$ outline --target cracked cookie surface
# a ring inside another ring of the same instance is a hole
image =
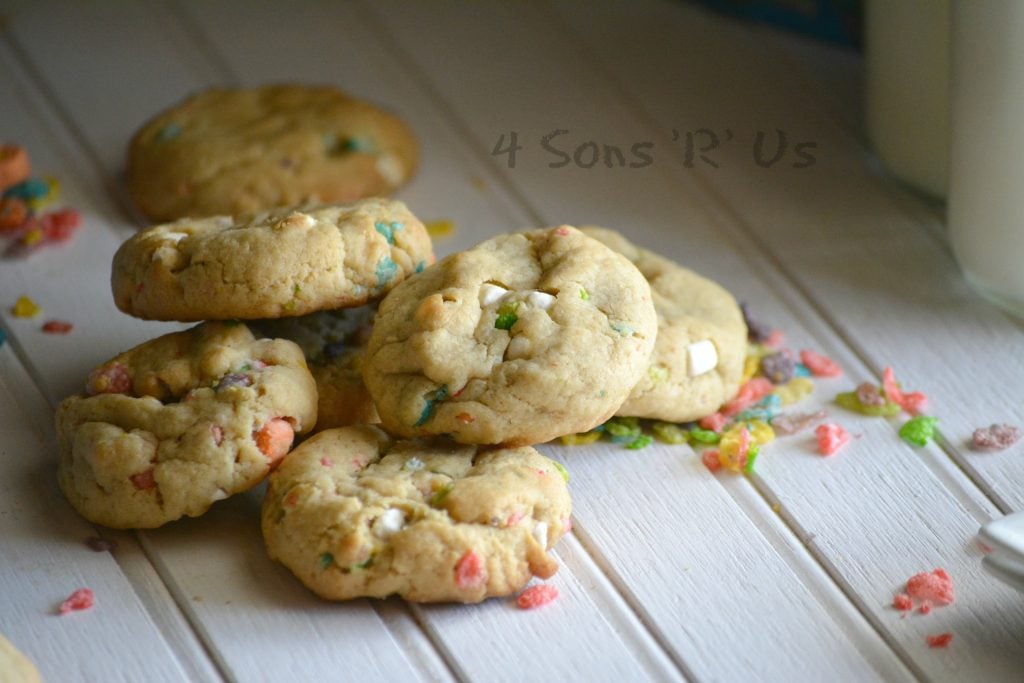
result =
[[[445,434],[462,443],[524,445],[546,441],[560,435],[589,430],[614,414],[647,367],[656,336],[656,319],[647,281],[626,258],[569,226],[497,236],[467,251],[451,255],[400,285],[381,303],[363,367],[364,378],[386,429],[404,436]]]
[[[261,335],[293,341],[302,349],[317,387],[318,402],[316,431],[354,424],[367,424],[379,422],[377,411],[362,378],[361,367],[377,307],[373,305],[319,312],[294,318],[248,321],[249,326]]]
[[[128,350],[93,370],[87,382],[85,394],[66,398],[57,409],[56,422],[59,448],[58,481],[65,496],[81,515],[93,522],[116,528],[152,528],[184,516],[200,516],[216,501],[248,489],[260,482],[288,451],[295,435],[309,432],[316,420],[316,388],[298,345],[285,340],[255,339],[246,325],[213,322],[160,337]]]
[[[126,176],[129,192],[137,208],[152,221],[170,221],[189,216],[236,215],[310,202],[325,203],[346,202],[390,193],[410,178],[418,161],[418,147],[410,129],[396,116],[331,87],[272,85],[248,89],[213,89],[191,97],[151,119],[136,134],[129,145]]]
[[[113,259],[112,288],[116,304],[123,312],[145,319],[189,321],[270,318],[305,315],[319,310],[358,306],[382,296],[400,281],[433,262],[431,242],[424,226],[400,201],[370,198],[356,203],[306,209],[282,210],[237,220],[224,216],[194,220],[188,219],[149,228],[131,237],[120,246]]]
[[[633,244],[616,231],[587,225],[580,230],[630,259],[648,280],[658,318],[657,342],[649,366],[617,414],[677,422],[694,420],[712,413],[734,396],[740,385],[747,343],[747,330],[741,311],[732,295],[718,284],[668,259]]]
[[[308,587],[323,598],[338,600],[398,595],[407,600],[473,602],[518,591],[535,575],[546,579],[555,573],[558,563],[546,553],[570,528],[571,505],[563,469],[530,447],[485,450],[446,441],[394,441],[381,430],[371,426],[355,426],[319,432],[294,450],[271,477],[262,511],[262,528],[269,555],[289,568]]]

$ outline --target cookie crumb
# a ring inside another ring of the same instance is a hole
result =
[[[87,588],[80,588],[72,593],[69,597],[60,604],[58,611],[60,615],[65,615],[71,612],[87,610],[93,607],[95,603],[95,597],[93,591]]]
[[[526,589],[516,598],[516,603],[519,608],[525,610],[534,609],[550,603],[557,599],[559,595],[557,588],[553,585],[547,584],[537,584]]]

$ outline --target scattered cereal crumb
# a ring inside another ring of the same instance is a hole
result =
[[[937,568],[930,573],[926,572],[921,572],[908,579],[906,586],[906,591],[909,596],[921,601],[927,601],[941,605],[947,605],[954,602],[954,590],[951,578],[943,568]]]
[[[818,448],[821,455],[826,456],[830,456],[834,454],[851,439],[850,434],[841,425],[834,423],[827,423],[818,426],[814,431],[818,441]]]
[[[116,541],[93,536],[85,540],[85,543],[90,549],[96,552],[112,552],[116,549],[118,545]]]
[[[920,447],[925,446],[930,439],[934,438],[935,430],[935,426],[939,419],[934,417],[917,416],[910,419],[899,429],[899,436],[908,443]]]
[[[923,615],[927,615],[931,613],[932,607],[930,602],[925,602],[918,608],[918,612]]]
[[[559,594],[557,589],[554,585],[546,584],[538,584],[525,589],[516,599],[517,606],[521,609],[533,609],[547,604],[558,598]]]
[[[900,611],[909,611],[913,609],[913,602],[909,595],[903,593],[895,595],[893,602],[893,607]]]
[[[51,334],[68,334],[73,328],[72,323],[59,320],[51,320],[44,323],[41,329],[43,332]]]
[[[994,423],[988,427],[980,428],[973,431],[971,447],[976,450],[1002,450],[1016,443],[1022,437],[1022,430],[1015,426],[1007,424],[998,424]]]
[[[930,648],[947,648],[953,639],[953,633],[946,632],[941,634],[926,636],[926,642]]]
[[[65,600],[60,605],[58,611],[60,615],[65,615],[73,611],[80,611],[89,609],[94,606],[95,599],[93,591],[87,588],[82,588],[75,591]]]
[[[432,238],[445,237],[449,236],[454,233],[455,226],[453,221],[449,220],[436,220],[434,221],[427,221],[423,223],[428,233]]]
[[[771,424],[775,432],[779,434],[788,435],[797,433],[805,429],[815,422],[826,419],[828,415],[827,411],[822,410],[812,413],[787,413],[779,415],[772,420]]]
[[[24,318],[36,317],[42,310],[32,299],[25,295],[21,295],[17,300],[12,309],[12,313],[15,317]]]
[[[838,377],[843,374],[842,369],[832,360],[823,354],[812,350],[805,349],[800,351],[801,362],[810,370],[813,375],[824,377]]]

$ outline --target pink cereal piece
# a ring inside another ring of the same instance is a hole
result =
[[[102,366],[94,370],[89,378],[85,392],[90,396],[104,393],[119,394],[130,394],[132,389],[132,380],[125,365],[117,364]]]
[[[709,471],[715,472],[721,469],[721,465],[719,451],[715,450],[708,450],[703,452],[702,457],[702,462]]]
[[[521,511],[517,511],[510,514],[506,521],[506,527],[510,527],[513,526],[520,521],[525,517],[525,513]]]
[[[46,240],[50,242],[62,242],[68,240],[81,225],[81,216],[78,211],[69,208],[47,213],[40,217],[40,223]]]
[[[699,419],[699,426],[703,429],[710,430],[716,432],[721,432],[726,423],[727,419],[721,412],[717,412]]]
[[[149,490],[156,487],[154,467],[150,467],[150,468],[142,472],[130,476],[129,478],[137,490]]]
[[[287,508],[292,508],[297,504],[300,493],[298,489],[293,489],[286,495],[282,502],[282,507]]]
[[[59,606],[58,611],[60,615],[65,615],[75,611],[81,611],[89,609],[93,607],[95,603],[95,597],[93,591],[87,588],[81,588],[76,590],[65,600]]]
[[[223,429],[220,425],[213,424],[210,428],[212,438],[216,446],[220,446],[223,441]]]
[[[883,372],[883,390],[888,400],[898,405],[907,413],[913,415],[918,415],[926,409],[928,401],[927,396],[921,392],[904,393],[899,386],[895,378],[894,373],[891,367],[887,366]]]
[[[780,329],[773,329],[766,339],[763,342],[765,346],[774,347],[780,347],[785,341],[785,335]]]
[[[566,534],[572,530],[573,526],[572,518],[568,516],[562,518],[562,523]]]
[[[556,235],[561,236],[566,236],[570,234],[568,229],[565,227],[559,227],[554,231]]]
[[[949,632],[939,634],[926,636],[926,642],[930,648],[947,648],[953,639],[953,634]]]
[[[259,449],[270,461],[272,466],[282,459],[288,453],[294,439],[294,430],[288,420],[281,418],[273,418],[254,434],[254,438]]]
[[[827,423],[818,426],[815,430],[820,454],[824,456],[830,456],[834,454],[851,439],[850,434],[841,425],[834,423]]]
[[[332,459],[328,457],[322,457],[319,461],[322,467],[331,467],[335,464]]]
[[[516,603],[519,608],[524,610],[537,608],[547,604],[558,598],[559,594],[557,589],[554,585],[546,584],[539,584],[530,587],[523,591],[516,599]]]
[[[913,609],[913,602],[909,595],[902,593],[895,596],[893,602],[893,607],[900,611],[909,611]]]
[[[1022,433],[1021,429],[1015,426],[1007,424],[994,424],[987,427],[976,429],[972,435],[972,448],[976,450],[1004,450],[1021,439]]]
[[[823,354],[812,350],[805,349],[800,351],[801,362],[810,370],[813,375],[823,377],[837,377],[842,376],[843,372],[839,365]]]
[[[486,578],[481,557],[472,551],[467,551],[458,561],[454,568],[456,585],[460,588],[464,589],[468,589],[476,587],[482,584]]]
[[[932,607],[930,602],[925,602],[918,608],[918,612],[923,615],[927,615],[931,613]]]
[[[955,601],[952,579],[943,568],[937,568],[930,573],[922,572],[911,577],[906,583],[906,592],[912,597],[921,601],[928,601],[941,605],[947,605]]]
[[[754,377],[741,386],[736,396],[729,402],[723,406],[720,412],[726,417],[731,417],[759,401],[774,390],[774,385],[766,377]]]
[[[751,439],[749,430],[745,427],[741,427],[739,434],[739,442],[736,455],[736,462],[739,468],[744,468],[746,467],[751,444]]]
[[[819,410],[814,413],[786,413],[775,417],[771,422],[771,426],[776,433],[782,435],[789,435],[797,433],[805,429],[815,422],[826,419],[828,415],[827,411],[823,410]]]

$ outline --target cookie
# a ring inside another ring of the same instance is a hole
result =
[[[39,683],[42,679],[31,661],[27,658],[4,637],[0,634],[0,683]]]
[[[734,396],[741,382],[747,341],[747,332],[742,313],[733,296],[718,284],[659,255],[634,245],[617,232],[604,228],[588,226],[580,229],[585,233],[627,257],[648,280],[658,318],[657,340],[651,361],[644,374],[617,414],[679,422],[694,420],[712,413]]]
[[[646,370],[656,337],[657,324],[649,287],[643,276],[626,258],[568,225],[494,237],[467,251],[454,254],[395,288],[380,306],[363,367],[363,376],[386,429],[404,436],[447,434],[461,443],[519,445],[539,443],[564,434],[589,430],[613,415]]]
[[[116,528],[152,528],[184,516],[200,516],[216,501],[248,489],[260,482],[288,451],[295,435],[309,432],[316,422],[316,388],[298,346],[286,340],[256,339],[245,325],[213,322],[154,339],[121,354],[92,371],[84,393],[62,401],[56,419],[60,458],[57,475],[62,492],[81,515],[93,522]]]
[[[287,209],[238,220],[223,216],[194,220],[189,219],[152,227],[135,235],[122,244],[113,258],[112,287],[116,304],[123,312],[145,319],[189,321],[270,318],[302,315],[320,310],[359,306],[383,295],[396,284],[433,261],[430,238],[421,222],[400,202],[386,199],[368,199],[353,204],[329,206],[305,210]]]
[[[366,424],[379,422],[376,409],[362,379],[361,366],[377,306],[364,306],[355,308],[324,311],[300,317],[270,320],[248,321],[249,326],[256,332],[267,337],[288,339],[298,344],[303,352],[317,386],[318,400],[316,431],[354,424]]]
[[[213,89],[189,98],[146,123],[133,137],[128,152],[126,179],[131,198],[140,211],[154,223],[182,218],[251,213],[310,202],[325,203],[348,202],[389,193],[410,179],[418,161],[418,147],[411,131],[399,118],[371,104],[353,98],[334,88],[293,85],[274,85],[248,89]]]
[[[395,595],[418,602],[455,601],[468,603],[519,591],[534,575],[546,578],[554,574],[558,563],[546,553],[570,527],[571,504],[562,468],[530,447],[485,450],[444,441],[395,441],[373,426],[355,426],[320,432],[297,448],[271,477],[262,511],[262,528],[269,555],[289,568],[304,584],[321,597],[334,600]]]

